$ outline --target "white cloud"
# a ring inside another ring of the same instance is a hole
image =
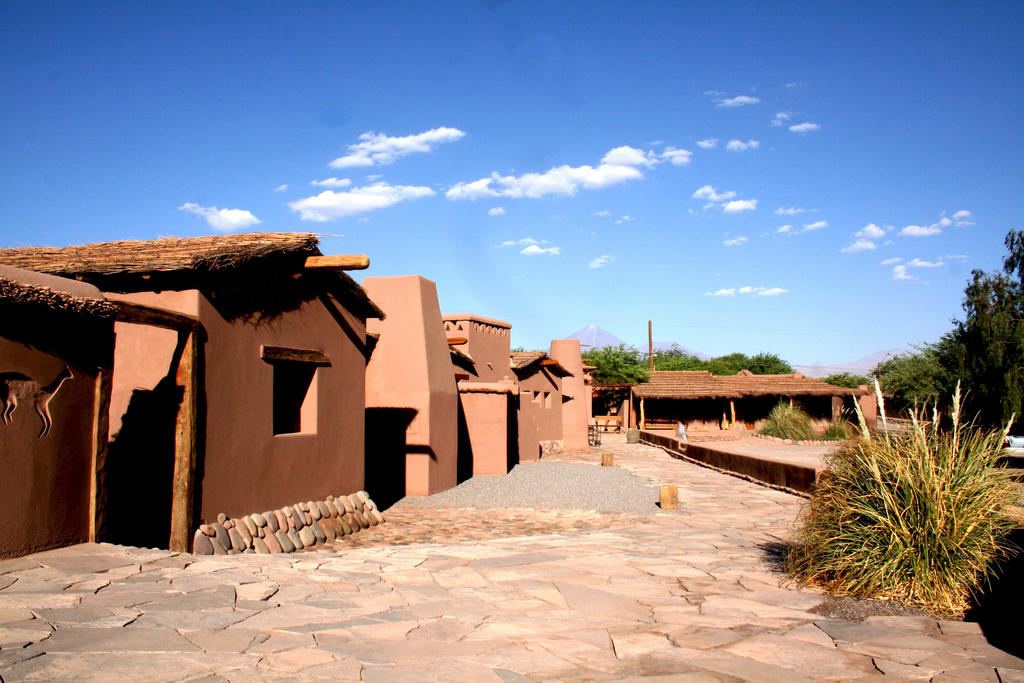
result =
[[[742,245],[748,241],[748,238],[745,236],[739,236],[735,238],[729,239],[723,241],[723,245],[730,247]]]
[[[775,210],[775,214],[780,215],[795,215],[807,212],[812,210],[800,208],[790,207],[788,208],[784,207],[780,207]]]
[[[762,286],[743,286],[738,288],[733,287],[720,289],[714,292],[706,292],[705,296],[734,296],[740,294],[752,295],[757,297],[776,296],[789,292],[789,290],[778,287],[774,287],[770,288]]]
[[[595,212],[594,211],[593,215],[599,217],[607,217],[611,215],[611,211],[607,210],[603,210]]]
[[[489,209],[488,214],[490,216],[498,216],[506,214],[506,210],[502,207],[496,207]]]
[[[604,267],[610,263],[614,262],[615,258],[613,255],[605,254],[594,259],[590,262],[588,267],[592,269],[596,269]]]
[[[732,98],[720,99],[716,101],[717,107],[729,108],[738,107],[760,103],[759,98],[744,95],[740,95]]]
[[[805,122],[795,125],[789,126],[789,130],[796,133],[805,133],[813,131],[820,129],[820,125],[810,122]]]
[[[719,193],[710,185],[706,185],[699,188],[692,195],[692,199],[705,199],[714,202],[723,202],[736,196],[736,191],[727,191]]]
[[[430,152],[438,144],[457,141],[465,136],[465,132],[451,127],[439,127],[418,134],[398,137],[391,137],[382,133],[366,132],[359,136],[360,142],[348,146],[349,154],[334,160],[328,165],[334,168],[366,167],[393,163],[397,158],[413,153]]]
[[[862,238],[841,249],[841,253],[855,253],[867,250],[873,250],[877,248],[876,242]]]
[[[650,167],[657,163],[652,152],[646,153],[639,149],[628,146],[621,146],[611,150],[605,154],[601,161],[602,165],[623,166],[637,166],[642,165]]]
[[[543,248],[535,244],[531,244],[520,251],[520,254],[527,255],[560,255],[560,247],[555,246],[547,248]]]
[[[917,237],[923,237],[932,236],[941,233],[941,226],[937,223],[927,226],[913,225],[909,225],[902,229],[899,234],[902,236]]]
[[[774,231],[777,234],[790,234],[794,227],[790,224],[786,224],[781,226]]]
[[[940,260],[933,262],[926,261],[918,258],[914,258],[906,264],[911,267],[928,268],[934,268],[941,267],[945,264]]]
[[[501,246],[521,246],[541,244],[547,243],[545,241],[539,241],[530,237],[526,237],[518,240],[508,240],[501,243]]]
[[[673,147],[667,147],[660,155],[661,159],[671,162],[674,166],[680,166],[687,165],[691,162],[692,152],[684,149],[677,149]]]
[[[487,197],[538,198],[549,195],[573,196],[580,188],[592,190],[600,189],[632,180],[644,178],[637,166],[656,163],[650,153],[646,154],[632,148],[624,146],[609,151],[598,167],[587,165],[572,167],[565,165],[552,168],[543,173],[527,173],[520,176],[501,176],[495,172],[489,177],[469,182],[459,182],[447,191],[446,196],[451,200],[483,198]]]
[[[781,126],[786,122],[792,117],[792,112],[781,111],[783,112],[777,112],[771,122],[771,125],[776,127]]]
[[[275,192],[283,192],[287,190],[289,186],[287,185],[289,184],[282,184],[272,190]]]
[[[882,227],[872,223],[866,226],[855,234],[856,237],[875,240],[883,238],[887,232],[892,229],[892,226]]]
[[[960,226],[970,226],[975,224],[971,211],[965,210],[959,210],[953,214],[952,219],[955,225]]]
[[[917,279],[907,273],[907,265],[896,265],[892,271],[892,280],[912,280]]]
[[[736,200],[730,201],[725,204],[723,209],[724,213],[737,213],[755,210],[757,205],[758,200],[754,199],[750,200]]]
[[[615,221],[615,224],[621,224],[625,222],[629,222],[635,220],[635,218],[626,214],[619,219]]]
[[[342,178],[333,177],[322,180],[314,180],[309,184],[316,186],[335,188],[347,187],[351,185],[352,181],[347,178]]]
[[[435,195],[434,191],[428,187],[418,186],[392,186],[383,181],[366,186],[353,188],[343,192],[326,190],[320,194],[289,203],[289,207],[295,212],[300,214],[300,219],[316,222],[324,222],[387,207],[400,202]]]
[[[895,264],[900,263],[903,259],[899,257],[892,257],[882,261],[881,264],[886,266]]]
[[[760,146],[760,142],[756,140],[749,140],[745,142],[737,139],[733,139],[728,142],[725,148],[730,151],[741,152],[750,149],[756,149]]]
[[[818,230],[829,226],[828,222],[824,220],[820,220],[809,224],[804,224],[802,232],[809,232]]]
[[[204,217],[210,227],[218,231],[229,232],[244,229],[262,222],[248,210],[236,209],[218,209],[214,207],[203,207],[197,204],[189,202],[177,208]]]
[[[943,257],[946,260],[957,260],[966,259],[968,255],[962,254],[948,254]]]
[[[699,140],[696,144],[700,147],[704,149],[710,149],[716,147],[718,142],[718,138],[709,138],[707,139]]]

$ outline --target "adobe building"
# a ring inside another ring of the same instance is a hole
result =
[[[518,381],[519,392],[518,421],[519,462],[539,460],[545,448],[558,448],[553,442],[561,442],[563,438],[563,400],[562,381],[571,374],[544,351],[511,352],[511,365]]]
[[[588,436],[588,427],[591,416],[591,391],[588,382],[588,374],[584,372],[579,340],[575,339],[552,340],[549,356],[557,362],[568,374],[562,378],[562,439],[565,449],[571,451],[585,450],[589,447]]]
[[[734,376],[715,376],[706,371],[651,371],[649,381],[632,386],[631,393],[631,422],[641,429],[675,429],[680,421],[688,431],[697,430],[741,429],[759,430],[773,407],[781,400],[791,400],[797,403],[811,416],[815,429],[824,430],[831,419],[845,410],[852,412],[854,400],[858,401],[869,427],[874,430],[878,410],[874,393],[864,386],[853,389],[835,386],[818,379],[806,377],[800,373],[781,375],[755,375],[745,370]]]
[[[200,520],[213,521],[220,512],[232,517],[364,488],[364,383],[367,349],[366,320],[383,315],[344,270],[368,265],[366,257],[323,257],[315,235],[307,233],[258,233],[106,243],[60,248],[0,249],[0,262],[92,283],[120,307],[109,414],[110,446],[103,469],[96,474],[105,490],[106,527],[100,537],[115,542],[185,550]]]
[[[443,327],[449,346],[459,394],[459,449],[464,471],[473,476],[506,474],[518,461],[518,385],[510,363],[510,323],[469,314],[442,315]]]
[[[108,386],[113,357],[115,307],[105,301],[98,289],[88,284],[0,265],[0,425],[0,559],[94,539],[95,465],[105,457],[107,394],[100,388]]]
[[[398,277],[366,277],[363,282],[363,289],[386,314],[386,319],[369,321],[368,331],[378,337],[366,370],[366,408],[368,436],[366,458],[371,471],[367,490],[385,507],[404,495],[428,495],[458,484],[458,396],[449,347],[442,325],[435,283],[419,276]]]

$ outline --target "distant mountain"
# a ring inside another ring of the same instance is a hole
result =
[[[823,364],[801,366],[793,365],[794,370],[800,372],[809,377],[825,377],[832,374],[847,372],[854,374],[866,374],[873,369],[879,363],[893,357],[912,353],[908,349],[899,348],[880,351],[847,363]]]
[[[581,348],[583,352],[593,349],[601,348],[607,346],[617,346],[621,344],[626,344],[623,340],[595,325],[590,325],[566,337],[568,339],[579,339]]]

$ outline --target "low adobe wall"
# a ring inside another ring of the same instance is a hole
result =
[[[200,525],[193,537],[193,554],[203,555],[288,553],[330,543],[341,537],[384,522],[384,518],[366,492],[361,491],[347,496],[328,496],[325,500],[301,502],[275,510],[230,519],[222,512],[215,523]]]
[[[810,492],[820,475],[825,469],[804,465],[733,453],[717,449],[712,445],[689,443],[681,441],[673,436],[644,430],[639,433],[641,442],[663,448],[675,457],[680,456],[747,477],[770,485],[804,493]]]

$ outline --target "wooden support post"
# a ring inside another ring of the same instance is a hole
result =
[[[102,540],[104,531],[106,499],[106,461],[108,450],[109,424],[109,408],[112,385],[112,369],[100,368],[96,376],[93,411],[92,442],[89,512],[89,541],[94,543]]]
[[[663,509],[678,509],[678,489],[676,485],[662,485],[660,488],[660,507]]]
[[[640,400],[640,429],[644,430],[646,428],[645,405],[643,396]]]
[[[198,333],[180,330],[179,334],[185,337],[184,347],[177,371],[177,383],[183,387],[183,394],[176,421],[175,446],[169,549],[174,552],[188,552],[190,548],[190,535],[192,531],[192,517],[197,444],[198,396],[200,360]]]
[[[604,467],[609,467],[613,466],[613,453],[609,452],[602,452],[601,465]]]
[[[735,427],[736,421],[736,413],[735,409],[734,400],[730,399],[729,403],[730,407],[730,416],[731,414],[730,428]]]

